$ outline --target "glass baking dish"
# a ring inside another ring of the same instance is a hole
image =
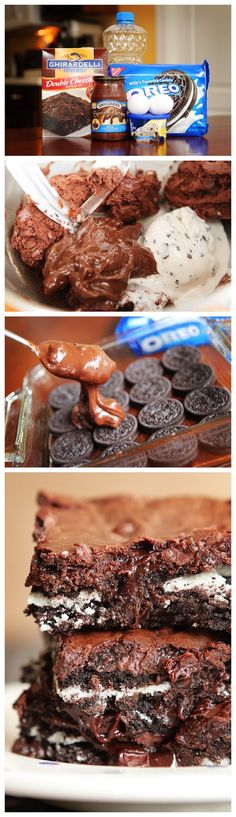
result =
[[[40,364],[27,372],[23,381],[22,388],[6,396],[6,428],[5,459],[7,467],[51,467],[50,452],[51,436],[48,430],[49,409],[47,403],[50,390],[64,381],[48,373]],[[213,328],[208,326],[205,343],[198,344],[201,354],[201,361],[213,367],[215,374],[215,384],[230,390],[230,381],[231,369],[227,354],[222,353]],[[105,340],[100,344],[117,363],[117,367],[124,370],[131,361],[137,359],[136,343],[139,342],[141,329],[139,328],[126,332],[125,336],[113,336]],[[231,455],[229,451],[210,450],[199,444],[197,456],[186,467],[230,467]],[[187,417],[182,421],[186,427],[178,435],[178,439],[197,437],[206,430],[217,429],[230,424],[231,419],[229,415],[204,422],[197,422]],[[137,454],[137,442],[140,451],[145,452],[148,458],[148,453],[159,450],[164,445],[177,438],[170,434],[164,438],[150,442],[146,434],[139,430],[138,435],[126,451],[125,455]],[[98,462],[102,449],[95,449],[90,463],[86,468],[126,467],[123,463],[124,451],[111,456],[106,456]],[[151,338],[155,330],[151,328],[146,330],[146,338]],[[154,352],[149,349],[149,354],[161,358],[163,351]],[[137,415],[140,409],[129,407],[129,413]],[[157,467],[148,460],[147,468]],[[165,344],[165,349],[174,344]],[[180,400],[185,398],[176,395]],[[82,467],[78,465],[75,469]],[[165,465],[159,467],[169,467]]]

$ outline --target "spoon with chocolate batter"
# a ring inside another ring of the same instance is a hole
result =
[[[81,382],[81,394],[80,403],[74,406],[72,413],[72,422],[78,427],[91,424],[91,420],[101,426],[106,425],[117,428],[124,418],[125,414],[123,410],[116,400],[100,395],[99,386],[107,382],[107,381],[116,368],[116,363],[110,359],[103,349],[96,345],[88,344],[83,344],[54,340],[44,341],[37,345],[7,330],[6,336],[28,347],[34,353],[49,372],[58,377],[75,380]]]

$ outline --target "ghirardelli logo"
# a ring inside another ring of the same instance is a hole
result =
[[[97,70],[102,68],[102,60],[96,59],[90,59],[84,58],[83,54],[80,54],[80,52],[75,51],[73,52],[69,52],[68,56],[66,56],[60,59],[53,58],[47,60],[47,65],[48,69],[61,70],[68,72],[81,72],[85,71],[89,69]]]

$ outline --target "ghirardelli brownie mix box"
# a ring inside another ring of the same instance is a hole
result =
[[[85,136],[91,133],[91,96],[93,88],[93,80],[95,76],[100,75],[108,76],[108,53],[106,49],[83,48],[76,49],[60,48],[43,50],[42,55],[42,116],[43,136]]]

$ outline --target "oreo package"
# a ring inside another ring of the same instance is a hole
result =
[[[168,135],[179,135],[202,136],[208,131],[207,117],[207,90],[209,82],[209,64],[206,60],[202,64],[194,65],[143,65],[118,63],[109,65],[109,75],[114,76],[123,76],[127,97],[138,93],[150,97],[160,94],[170,95],[174,104],[167,123],[167,129]]]

